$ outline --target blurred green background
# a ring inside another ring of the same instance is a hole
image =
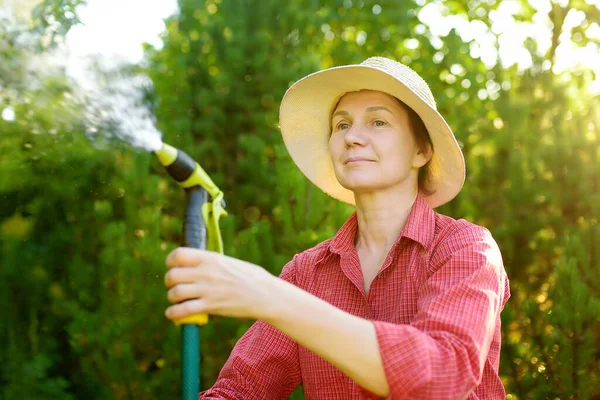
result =
[[[408,64],[429,82],[439,106],[461,144],[467,163],[467,181],[459,197],[436,211],[489,227],[501,247],[513,294],[502,316],[503,342],[500,371],[510,399],[600,399],[600,275],[598,247],[600,243],[600,104],[597,77],[591,64],[561,70],[556,67],[559,44],[599,51],[600,3],[588,0],[548,1],[542,11],[526,1],[494,0],[445,1],[441,9],[444,16],[464,19],[479,28],[470,36],[452,29],[441,35],[432,33],[435,24],[420,21],[428,1],[306,0],[179,0],[179,11],[167,19],[161,48],[145,45],[145,62],[128,67],[125,73],[149,75],[154,86],[145,94],[166,142],[182,148],[198,160],[224,191],[230,215],[222,223],[226,253],[262,265],[276,275],[294,254],[332,236],[353,210],[323,195],[297,171],[282,143],[277,125],[279,102],[289,84],[312,71],[340,64],[357,63],[372,55],[388,56]],[[0,399],[141,399],[179,397],[179,330],[165,319],[164,258],[180,241],[184,196],[151,155],[110,139],[110,127],[91,139],[80,122],[80,109],[70,101],[72,88],[64,73],[36,75],[24,66],[48,52],[77,21],[78,0],[44,0],[26,19],[30,41],[19,40],[6,21],[0,26],[0,334]],[[528,66],[483,63],[481,53],[498,50],[504,34],[494,28],[489,16],[506,2],[516,6],[513,18],[524,26],[543,24],[550,34],[548,44],[529,36],[523,43]],[[202,333],[202,386],[212,385],[233,345],[253,321],[213,317]],[[475,40],[483,30],[492,38],[484,49]],[[564,24],[572,12],[578,24]],[[302,399],[301,387],[292,397]]]

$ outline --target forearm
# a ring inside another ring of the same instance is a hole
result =
[[[337,308],[323,300],[285,281],[277,280],[273,288],[276,300],[266,308],[263,320],[282,332],[299,344],[315,353],[331,363],[362,387],[380,396],[387,396],[390,390],[384,371],[375,329],[371,322],[348,313]]]

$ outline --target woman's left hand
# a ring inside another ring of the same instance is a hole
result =
[[[166,264],[169,269],[165,276],[165,284],[169,290],[167,295],[169,302],[174,304],[166,309],[167,318],[174,320],[200,313],[204,313],[239,318],[261,319],[268,314],[268,309],[277,298],[275,293],[279,279],[261,267],[244,261],[213,252],[190,248],[180,247],[171,252],[166,259]]]

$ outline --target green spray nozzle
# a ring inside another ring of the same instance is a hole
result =
[[[161,149],[155,152],[160,162],[179,185],[186,189],[198,185],[204,188],[213,199],[222,196],[222,193],[201,166],[186,153],[181,150],[167,144],[163,143]],[[221,199],[221,206],[225,207],[225,202]]]
[[[187,154],[181,150],[167,144],[163,143],[161,149],[155,152],[160,162],[166,169],[170,176],[181,186],[188,191],[195,187],[200,186],[211,196],[211,200],[202,205],[202,214],[209,234],[207,248],[212,251],[223,253],[223,244],[219,227],[219,219],[227,215],[225,208],[224,194],[214,183],[202,167]]]

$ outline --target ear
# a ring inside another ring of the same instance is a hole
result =
[[[417,146],[417,151],[414,157],[413,158],[413,167],[418,169],[422,167],[427,164],[432,157],[433,154],[431,146],[427,143],[424,148],[418,148]]]

